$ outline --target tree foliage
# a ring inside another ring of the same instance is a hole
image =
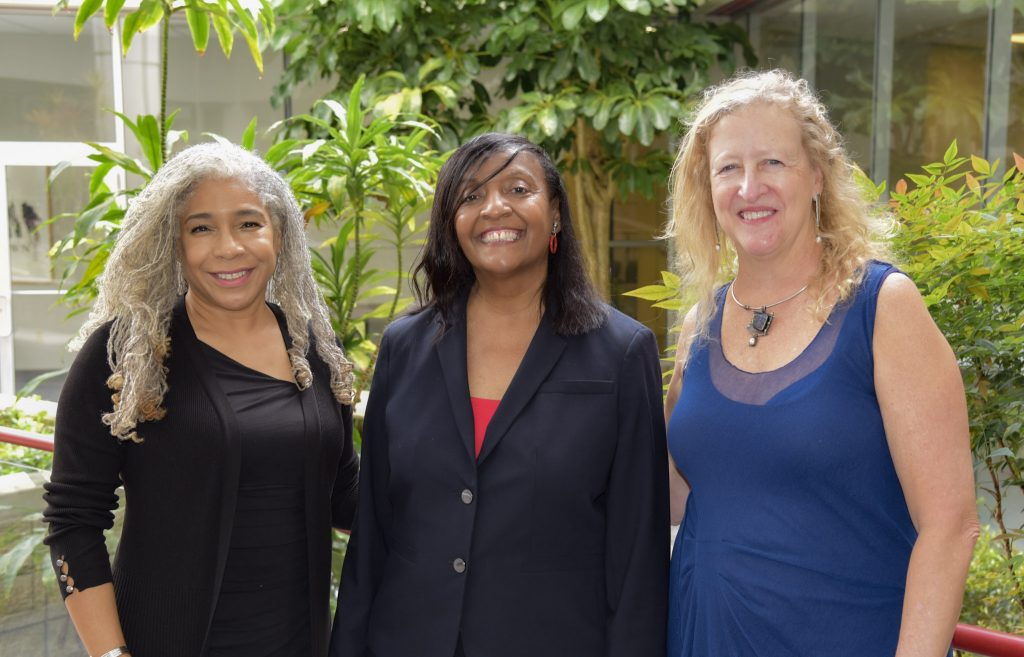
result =
[[[440,125],[443,148],[450,148],[487,128],[521,133],[557,156],[569,182],[579,229],[595,280],[601,289],[608,290],[608,230],[612,200],[636,191],[650,196],[664,181],[671,163],[664,137],[670,135],[689,98],[707,83],[713,66],[732,67],[736,45],[744,46],[748,62],[754,60],[744,35],[735,24],[705,24],[690,21],[696,0],[466,0],[431,2],[424,0],[354,0],[349,2],[283,0],[275,42],[287,52],[290,60],[277,94],[284,94],[302,80],[336,78],[338,93],[346,94],[360,75],[367,78],[366,92],[382,113],[408,111],[426,114]]]

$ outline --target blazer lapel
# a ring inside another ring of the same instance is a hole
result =
[[[540,385],[544,382],[565,349],[566,339],[556,333],[547,312],[535,334],[520,365],[488,426],[481,452],[477,460],[478,465],[484,461],[508,431],[514,421],[533,397]],[[462,363],[462,370],[464,378],[466,371],[465,340],[463,340]]]
[[[473,413],[470,401],[468,382],[467,345],[466,323],[463,315],[461,320],[452,325],[435,346],[436,352],[442,372],[453,416],[465,448],[471,460],[476,460],[474,437]]]

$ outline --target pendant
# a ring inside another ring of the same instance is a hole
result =
[[[751,336],[748,342],[750,347],[755,347],[759,338],[763,336],[767,335],[773,320],[774,314],[767,311],[766,307],[753,310],[750,322],[746,327]]]

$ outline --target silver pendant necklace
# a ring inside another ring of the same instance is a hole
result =
[[[797,297],[808,289],[807,283],[797,291],[781,300],[758,307],[753,307],[739,301],[735,295],[733,282],[729,287],[729,292],[733,301],[744,310],[752,313],[751,319],[746,328],[751,335],[748,341],[749,347],[755,347],[759,338],[767,335],[774,317],[773,313],[767,312],[769,308],[782,304]]]

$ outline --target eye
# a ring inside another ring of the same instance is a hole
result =
[[[766,164],[770,166],[784,166],[784,163],[780,160],[776,159],[772,159],[770,158],[765,161]]]
[[[516,194],[525,194],[529,192],[528,188],[522,184],[513,186],[511,191]]]
[[[198,234],[204,232],[210,232],[210,227],[206,225],[202,224],[197,224],[199,225],[194,225],[188,229],[188,234]]]
[[[264,225],[260,222],[255,220],[247,220],[242,222],[241,227],[244,229],[260,228]]]
[[[738,168],[736,164],[727,164],[717,169],[717,175],[723,175],[732,172]]]

